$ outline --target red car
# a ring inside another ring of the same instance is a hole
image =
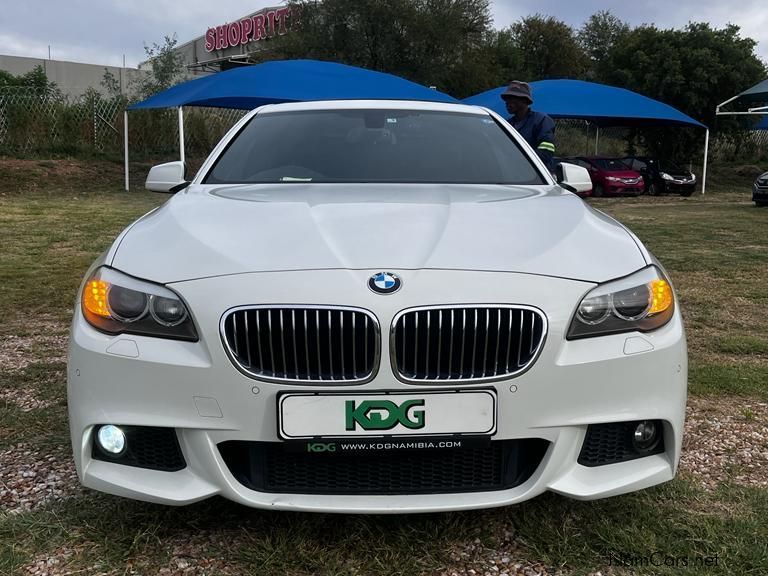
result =
[[[638,172],[629,168],[625,163],[618,159],[602,157],[575,157],[567,161],[583,167],[589,171],[593,184],[593,196],[597,197],[613,195],[631,195],[636,196],[644,193],[644,181],[642,175]]]

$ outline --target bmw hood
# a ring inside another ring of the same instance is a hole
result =
[[[165,283],[237,273],[321,269],[375,269],[380,270],[437,269],[519,272],[599,282],[627,275],[648,264],[634,237],[616,221],[589,207],[581,199],[554,186],[445,185],[433,184],[314,184],[294,183],[272,185],[192,186],[131,225],[114,244],[110,265],[134,276]]]

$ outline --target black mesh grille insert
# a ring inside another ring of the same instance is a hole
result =
[[[175,429],[171,428],[135,426],[119,426],[126,436],[126,448],[123,454],[116,456],[104,451],[99,447],[96,439],[100,426],[95,426],[93,434],[93,440],[92,457],[97,460],[119,463],[125,465],[163,471],[177,471],[185,468],[186,464],[181,451]]]
[[[479,380],[506,376],[522,371],[533,361],[545,335],[545,320],[540,312],[531,309],[516,307],[479,306],[473,307],[424,309],[408,311],[398,318],[395,326],[391,352],[394,356],[396,369],[402,378],[422,383],[455,380]]]
[[[640,452],[634,447],[632,440],[634,430],[641,421],[589,425],[585,439],[578,460],[579,464],[590,467],[622,462],[650,455],[664,452],[663,429],[661,421],[655,421],[659,431],[659,442],[652,450]]]
[[[233,475],[247,488],[265,492],[284,493],[369,495],[380,494],[451,493],[502,490],[516,486],[529,478],[541,461],[549,443],[539,439],[489,441],[471,448],[422,450],[309,453],[283,443],[230,441],[219,445],[220,452]]]
[[[285,307],[281,308],[253,308],[236,310],[228,315],[224,321],[223,333],[230,351],[236,363],[248,373],[261,378],[283,381],[326,382],[334,381],[363,382],[371,378],[377,367],[379,351],[379,334],[378,323],[371,313],[358,309]]]

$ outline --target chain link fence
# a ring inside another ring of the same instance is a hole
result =
[[[107,98],[93,90],[75,99],[56,94],[41,94],[26,88],[1,88],[0,93],[0,156],[29,156],[99,154],[121,158],[123,151],[123,112],[127,104],[124,98]],[[643,153],[637,129],[614,127],[598,129],[583,120],[557,120],[557,156],[592,155],[620,156],[630,153]],[[174,159],[178,157],[178,118],[176,110],[142,110],[129,113],[130,156],[132,160]],[[185,147],[190,163],[194,164],[205,158],[225,132],[247,112],[242,110],[191,107],[184,110]],[[768,157],[768,131],[745,131],[718,135],[710,143],[711,158],[715,160],[738,160],[742,157]]]
[[[121,147],[121,126],[116,125],[115,119],[120,116],[123,104],[119,99],[106,100],[95,93],[86,94],[73,100],[56,94],[41,94],[29,89],[11,89],[5,88],[0,91],[0,154],[11,155],[23,155],[43,153],[74,153],[89,151],[101,153]]]
[[[0,90],[0,155],[21,156],[100,154],[121,158],[123,151],[123,130],[124,112],[127,102],[122,98],[107,98],[94,91],[75,98],[54,94],[40,94],[28,89],[4,89]],[[178,118],[176,110],[136,110],[129,114],[129,142],[131,158],[135,160],[179,157]],[[186,108],[184,112],[185,150],[190,158],[204,158],[232,125],[244,115],[247,111],[210,108]]]
[[[642,144],[643,129],[617,126],[598,129],[593,125],[581,120],[567,119],[557,119],[556,123],[557,127],[557,155],[562,156],[583,156],[600,155],[614,157],[630,155],[642,155],[649,152]],[[739,131],[722,132],[712,136],[710,140],[709,156],[711,161],[752,161],[758,159],[768,159],[768,130],[743,130]],[[701,163],[703,155],[704,130],[699,128],[670,128],[655,129],[655,138],[662,137],[670,131],[679,130],[688,130],[695,147],[695,153],[685,160]]]

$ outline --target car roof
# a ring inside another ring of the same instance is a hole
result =
[[[488,115],[488,110],[478,106],[456,103],[447,103],[404,100],[339,100],[317,101],[270,104],[258,108],[258,114],[299,111],[353,109],[413,110],[464,113],[483,115]]]

